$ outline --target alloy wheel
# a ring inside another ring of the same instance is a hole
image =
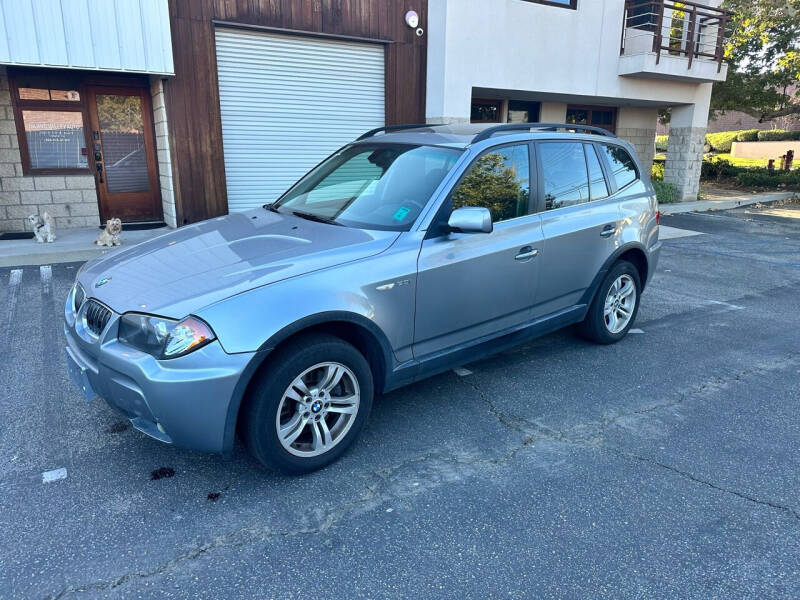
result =
[[[636,286],[632,277],[628,274],[621,274],[611,285],[604,303],[604,319],[606,327],[610,333],[616,334],[624,330],[628,325],[633,315],[637,297]]]
[[[281,398],[276,417],[276,427],[279,440],[284,449],[296,456],[311,457],[326,453],[343,440],[355,421],[360,401],[360,390],[357,378],[351,369],[342,364],[334,362],[322,362],[314,365],[305,370],[292,381]]]

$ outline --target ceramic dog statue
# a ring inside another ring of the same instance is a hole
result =
[[[54,242],[56,238],[55,231],[55,224],[53,219],[46,211],[39,215],[33,214],[28,216],[28,219],[32,226],[33,232],[37,243],[50,243]]]
[[[94,243],[96,245],[109,247],[121,245],[121,239],[120,235],[122,230],[122,224],[120,218],[113,218],[107,220],[105,228]]]

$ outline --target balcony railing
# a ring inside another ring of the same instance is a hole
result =
[[[670,0],[626,0],[621,47],[621,54],[629,54],[641,52],[656,52],[656,65],[660,62],[662,55],[687,57],[689,70],[696,59],[714,60],[717,64],[717,72],[721,71],[724,57],[724,49],[732,12],[695,2]]]

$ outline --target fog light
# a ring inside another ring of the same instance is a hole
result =
[[[166,435],[166,432],[162,425],[160,423],[156,423],[157,429],[162,433]]]

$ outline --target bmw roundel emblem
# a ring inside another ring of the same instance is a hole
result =
[[[97,280],[94,287],[98,288],[104,285],[110,281],[111,280],[111,276],[106,276]]]

